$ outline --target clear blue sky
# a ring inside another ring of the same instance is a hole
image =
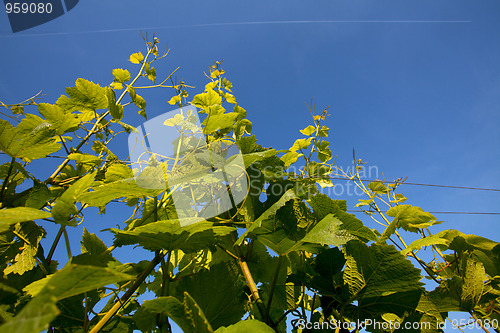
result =
[[[112,79],[111,70],[115,68],[135,68],[127,61],[130,54],[144,49],[139,31],[157,34],[164,47],[167,42],[171,53],[156,69],[164,76],[179,65],[178,76],[201,91],[206,82],[203,73],[214,61],[222,59],[238,101],[247,111],[260,144],[286,150],[311,120],[304,103],[314,99],[319,109],[330,105],[330,115],[325,124],[331,128],[331,146],[340,166],[348,167],[352,160],[352,147],[356,147],[356,156],[377,167],[380,174],[371,176],[389,180],[407,176],[410,182],[500,188],[500,3],[494,0],[468,1],[457,0],[303,1],[241,2],[229,1],[171,1],[84,0],[68,13],[48,23],[20,33],[12,34],[5,12],[0,14],[0,100],[6,103],[20,102],[43,89],[46,102],[54,102],[79,76],[106,86]],[[410,203],[429,211],[500,212],[500,193],[408,186],[401,186]],[[500,240],[499,215],[435,215],[446,222],[440,228],[453,228]],[[173,109],[166,102],[172,95],[170,90],[145,95],[149,103],[147,111],[150,118]],[[109,217],[95,224],[86,220],[86,226],[92,233],[116,225],[116,220]],[[126,156],[126,138],[112,146]],[[77,250],[81,229],[74,231],[73,247]],[[134,112],[128,123],[138,125],[141,120]],[[347,206],[353,207],[359,197],[350,195]],[[47,165],[42,164],[43,178],[51,173]]]

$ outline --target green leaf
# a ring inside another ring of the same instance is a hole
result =
[[[251,333],[258,332],[267,333],[271,333],[275,332],[271,327],[260,321],[253,319],[246,319],[248,320],[243,320],[236,323],[227,327],[221,327],[214,332],[219,333]]]
[[[76,110],[83,111],[93,111],[107,108],[108,104],[105,93],[105,89],[99,85],[81,78],[77,78],[75,86],[66,88],[66,93],[68,94],[69,98],[63,95],[57,100],[56,104],[68,112]]]
[[[326,126],[321,126],[318,132],[319,137],[328,137],[329,132],[329,128]]]
[[[231,233],[236,230],[232,227],[220,226],[215,226],[209,222],[203,222],[193,223],[195,221],[201,221],[202,219],[197,218],[188,220],[170,220],[151,223],[137,227],[132,230],[128,231],[117,229],[110,229],[115,235],[115,245],[119,246],[137,244],[149,250],[154,251],[162,249],[171,250],[180,249],[186,252],[197,251],[214,243],[219,238]],[[192,223],[184,226],[180,225],[185,223]]]
[[[213,90],[207,90],[209,91],[194,96],[192,103],[193,104],[197,107],[203,109],[205,109],[211,106],[216,105],[221,105],[222,101],[221,97],[218,93]]]
[[[18,207],[14,208],[8,208],[0,210],[0,232],[4,231],[9,229],[10,225],[21,222],[51,217],[51,214],[48,212],[28,207]]]
[[[384,243],[395,233],[398,226],[398,220],[395,218],[386,228],[379,239],[378,242],[380,244]]]
[[[180,95],[176,95],[172,97],[168,102],[170,105],[174,105],[179,102],[181,101],[181,97]]]
[[[124,197],[128,199],[139,198],[146,196],[156,196],[165,190],[158,189],[150,189],[138,186],[133,178],[113,182],[99,186],[94,187],[92,192],[85,193],[79,197],[79,201],[86,203],[91,206],[100,207],[104,206],[112,200]]]
[[[148,74],[148,79],[154,83],[155,83],[156,79],[156,71],[154,67],[151,67],[150,71],[146,74]]]
[[[295,151],[291,151],[287,153],[280,158],[284,163],[285,168],[287,168],[292,164],[296,162],[299,157],[303,156],[303,154],[300,154]]]
[[[13,273],[20,275],[32,270],[36,266],[37,262],[35,257],[39,248],[40,241],[45,234],[45,231],[35,223],[30,221],[27,221],[21,224],[17,224],[14,229],[19,238],[23,240],[23,247],[18,249],[22,251],[16,254],[10,265],[5,268],[3,272],[6,275]]]
[[[277,153],[277,151],[273,149],[269,149],[261,152],[256,152],[242,155],[244,163],[247,168],[254,163],[257,162],[261,161],[272,156],[275,156]],[[236,157],[232,157],[232,158],[227,159],[227,163],[231,163]]]
[[[146,106],[146,102],[142,96],[136,94],[135,91],[136,90],[129,90],[129,93],[135,105],[140,109],[138,112],[139,114],[145,118],[147,118],[145,110]],[[133,94],[130,94],[131,91],[134,91]]]
[[[316,128],[314,126],[310,125],[308,126],[302,130],[300,130],[301,133],[307,136],[309,136],[315,132]]]
[[[229,113],[213,115],[208,116],[203,122],[202,125],[204,125],[203,131],[206,135],[214,132],[232,127],[235,121],[239,114],[232,112]]]
[[[392,190],[380,181],[376,181],[374,182],[370,182],[367,186],[371,191],[380,194],[385,194],[390,192]]]
[[[84,176],[73,184],[57,199],[56,203],[52,209],[52,215],[56,223],[64,225],[75,225],[70,220],[71,216],[78,213],[75,203],[80,195],[88,190],[93,181],[95,176],[95,171],[94,173],[90,173]]]
[[[44,280],[39,280],[24,289],[34,296],[41,295],[49,295],[54,296],[57,300],[61,300],[67,298],[105,286],[127,280],[133,280],[135,276],[119,272],[109,268],[83,265],[67,264],[64,268]]]
[[[108,109],[113,119],[117,120],[121,120],[123,117],[123,106],[119,104],[116,103],[116,96],[114,90],[110,88],[106,88],[106,96],[108,100]]]
[[[298,198],[295,193],[294,189],[289,189],[282,195],[280,199],[269,208],[265,212],[260,215],[258,219],[254,221],[250,227],[241,235],[235,243],[235,245],[241,245],[246,236],[253,231],[253,230],[262,226],[262,222],[272,217],[276,214],[277,210],[285,205],[287,201]]]
[[[472,259],[468,257],[464,278],[464,282],[462,287],[460,307],[466,311],[472,311],[476,306],[480,300],[482,295],[485,288],[484,282],[486,278],[486,273],[483,264]]]
[[[303,238],[297,241],[290,239],[284,229],[279,229],[275,231],[272,224],[257,229],[253,232],[257,235],[257,239],[264,244],[280,255],[286,255],[293,251],[303,249],[306,244],[314,244],[338,246],[346,244],[349,241],[356,238],[346,231],[341,229],[341,222],[332,215],[330,214],[320,221],[309,230]],[[316,252],[312,250],[309,250],[309,252]]]
[[[94,233],[89,233],[84,227],[83,232],[83,234],[81,244],[81,249],[82,253],[88,253],[92,255],[102,255],[108,248],[102,240],[97,237]]]
[[[196,303],[187,292],[184,292],[184,301],[181,303],[177,298],[170,296],[158,298],[144,302],[143,307],[148,311],[156,313],[161,313],[165,314],[173,320],[185,332],[193,332],[206,333],[213,332],[212,328],[206,318],[202,311]]]
[[[425,212],[419,207],[414,206],[410,205],[399,205],[391,208],[387,211],[387,216],[395,217],[398,221],[398,227],[400,227],[407,231],[416,232],[420,229],[428,227],[440,223],[432,214]]]
[[[337,246],[345,244],[350,240],[355,239],[350,233],[341,226],[343,224],[341,221],[331,214],[329,214],[314,226],[306,235],[301,241],[307,243],[317,243],[323,245],[328,245]]]
[[[317,217],[321,219],[325,218],[328,214],[332,214],[343,223],[339,228],[346,231],[350,234],[365,242],[370,240],[375,241],[378,237],[372,230],[365,226],[364,226],[362,221],[358,219],[353,215],[346,212],[346,202],[343,200],[334,200],[328,197],[326,194],[321,193],[314,196],[308,201]]]
[[[112,74],[114,77],[114,81],[120,83],[124,83],[130,80],[131,78],[131,76],[128,70],[120,68],[119,68],[112,70]]]
[[[135,64],[139,64],[140,62],[144,60],[144,57],[141,52],[139,52],[131,55],[129,59],[131,63]]]
[[[451,242],[443,238],[441,238],[441,233],[438,233],[438,234],[426,236],[426,237],[418,239],[409,244],[407,248],[401,251],[402,255],[406,255],[412,251],[418,250],[426,246],[434,245],[439,244],[447,245]]]
[[[350,241],[343,249],[346,261],[344,272],[344,280],[347,284],[350,295],[350,300],[357,300],[359,307],[376,312],[383,311],[401,315],[406,311],[415,309],[422,290],[420,271],[413,266],[411,262],[399,253],[393,246],[373,244],[369,247],[358,241]]]
[[[15,128],[7,121],[0,119],[0,150],[14,158],[39,159],[59,150],[62,146],[53,139],[54,131],[49,123],[45,122],[40,118],[34,115],[27,114],[25,119]]]
[[[48,201],[51,197],[51,193],[47,186],[41,183],[35,181],[32,189],[26,201],[25,206],[37,209],[40,209],[46,205]],[[0,229],[1,231],[1,226]]]
[[[209,270],[204,269],[191,276],[185,276],[175,284],[175,294],[178,298],[182,298],[185,290],[189,291],[189,295],[193,298],[210,324],[215,329],[233,323],[241,319],[246,311],[245,306],[247,299],[244,290],[245,285],[244,280],[240,278],[239,268],[233,261],[228,262],[223,262],[212,265]]]
[[[331,151],[330,148],[325,148],[320,151],[318,151],[318,158],[320,161],[320,162],[324,163],[330,160],[333,156]]]
[[[77,129],[80,123],[78,117],[73,114],[69,113],[65,113],[58,105],[54,105],[46,103],[38,103],[38,109],[40,113],[52,126],[55,130],[57,135],[62,135],[68,132],[71,132]]]
[[[28,333],[38,333],[44,330],[51,321],[56,318],[59,313],[59,311],[55,304],[57,299],[50,295],[42,295],[32,300],[13,318],[6,323],[0,326],[0,331],[5,332]]]
[[[301,149],[307,149],[311,143],[312,142],[312,138],[309,138],[305,139],[297,139],[294,143],[292,147],[290,149],[291,152],[295,152]]]
[[[76,161],[77,164],[87,164],[91,165],[96,166],[100,165],[102,163],[102,159],[99,157],[94,155],[82,153],[72,153],[68,155],[68,159]]]

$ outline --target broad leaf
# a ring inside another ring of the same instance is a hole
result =
[[[227,327],[221,327],[214,332],[218,333],[251,333],[258,332],[267,333],[271,333],[275,332],[271,327],[260,321],[253,319],[249,319],[240,321],[235,324],[231,325]]]
[[[60,313],[56,305],[56,298],[50,294],[44,295],[43,294],[38,297],[30,301],[16,316],[6,323],[0,326],[0,331],[5,332],[28,333],[38,333],[44,330],[49,323]]]
[[[366,242],[370,240],[374,241],[378,238],[374,231],[363,225],[362,221],[358,219],[353,215],[346,212],[346,202],[342,200],[334,200],[322,193],[312,196],[308,201],[317,217],[323,219],[329,214],[333,214],[338,219],[342,222],[341,229],[345,230],[350,234],[357,237],[357,238]]]
[[[45,122],[39,117],[32,115],[28,115],[17,127],[13,127],[10,123],[0,118],[0,151],[4,152],[11,157],[16,158],[37,159],[42,158],[60,149],[61,145],[53,139],[54,131],[49,123]]]
[[[214,132],[232,127],[235,121],[238,116],[238,113],[231,112],[229,113],[214,115],[210,115],[203,121],[202,125],[204,125],[203,131],[206,135]]]
[[[398,227],[400,227],[407,231],[416,232],[420,229],[425,228],[440,223],[432,214],[423,211],[420,207],[416,207],[411,205],[399,205],[391,208],[387,211],[387,215],[393,217],[398,220]]]
[[[60,300],[76,295],[93,290],[97,288],[127,280],[132,280],[136,277],[107,268],[83,265],[67,264],[64,268],[47,278],[39,280],[24,289],[34,296],[38,295],[51,295]]]
[[[7,230],[11,225],[16,223],[39,219],[51,217],[51,213],[28,207],[17,207],[15,208],[9,208],[0,210],[0,232]]]
[[[240,276],[239,269],[235,263],[231,261],[229,262],[222,262],[211,266],[209,270],[202,270],[191,276],[186,276],[172,284],[175,294],[178,298],[182,298],[185,290],[189,291],[189,295],[194,299],[212,327],[216,329],[221,326],[226,326],[239,320],[246,312],[245,306],[247,299],[244,290],[245,284]]]
[[[182,227],[178,220],[171,220],[169,221],[161,221],[147,224],[128,231],[117,229],[110,229],[115,235],[115,245],[118,246],[138,244],[146,249],[153,251],[163,249],[169,250],[180,249],[186,252],[191,252],[199,250],[213,244],[217,238],[227,235],[236,230],[232,227],[216,226],[209,222],[202,222],[190,224]]]
[[[38,103],[38,109],[40,113],[46,120],[55,130],[57,135],[62,135],[68,132],[74,131],[80,123],[80,121],[76,115],[69,113],[65,113],[58,105],[54,105],[46,103]]]
[[[368,311],[378,312],[383,311],[401,314],[406,310],[411,310],[415,308],[419,300],[422,289],[420,271],[413,266],[411,262],[399,253],[393,246],[373,244],[369,247],[358,241],[353,241],[346,244],[343,250],[346,261],[344,273],[344,280],[347,284],[351,300],[358,300],[358,306]]]
[[[104,109],[108,106],[107,99],[105,95],[105,89],[99,85],[81,78],[78,78],[75,83],[75,87],[69,87],[65,89],[69,97],[62,95],[55,103],[67,112],[78,110],[82,112],[87,111],[94,111],[100,109]]]
[[[114,77],[114,81],[116,82],[123,83],[129,81],[131,78],[131,76],[128,70],[125,70],[121,68],[117,68],[112,71],[112,73]]]
[[[194,96],[192,103],[193,104],[197,107],[203,109],[205,109],[211,106],[216,105],[220,105],[222,102],[221,96],[216,92],[213,90],[207,90],[209,91]]]
[[[75,203],[78,197],[83,193],[88,190],[94,179],[95,173],[91,173],[84,176],[69,187],[57,200],[52,210],[52,215],[54,218],[55,222],[64,225],[73,225],[73,222],[71,222],[71,216],[78,213]]]
[[[131,178],[131,179],[122,180],[110,183],[95,187],[92,192],[87,192],[79,197],[79,201],[86,203],[91,206],[95,206],[97,207],[104,206],[112,200],[124,197],[128,199],[144,197],[145,196],[156,196],[165,190],[151,189],[141,187],[137,185],[135,179]]]
[[[277,210],[285,205],[287,201],[298,198],[295,193],[293,188],[285,192],[281,198],[263,213],[259,217],[258,219],[253,222],[251,226],[247,228],[247,229],[238,239],[234,245],[241,245],[241,244],[245,238],[250,233],[255,229],[261,227],[263,221],[272,217],[276,214]]]

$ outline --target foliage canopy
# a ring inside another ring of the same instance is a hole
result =
[[[431,228],[440,222],[431,214],[406,202],[407,198],[397,191],[402,181],[364,183],[360,175],[364,162],[355,160],[355,172],[347,174],[335,166],[328,140],[329,128],[321,123],[327,115],[326,109],[318,114],[311,108],[312,123],[299,132],[303,135],[286,150],[276,150],[259,146],[246,111],[239,103],[219,61],[210,68],[204,90],[190,99],[189,86],[182,81],[174,82],[171,74],[159,84],[153,63],[165,56],[158,53],[158,38],[146,42],[147,53],[136,52],[130,56],[130,62],[139,68],[135,77],[125,68],[112,70],[113,82],[105,86],[80,78],[53,104],[36,102],[36,97],[15,105],[2,104],[8,111],[0,121],[0,151],[11,159],[0,166],[0,177],[3,181],[0,192],[0,270],[0,330],[26,333],[43,331],[54,332],[170,332],[172,320],[185,332],[307,332],[300,323],[307,322],[331,332],[356,332],[363,328],[348,324],[370,320],[391,324],[383,327],[366,326],[368,332],[441,332],[450,311],[466,312],[484,332],[493,327],[498,333],[500,285],[500,246],[497,242],[451,229],[432,234]],[[168,103],[181,108],[194,105],[204,117],[200,127],[186,113],[166,120],[164,124],[188,134],[175,143],[178,148],[170,165],[151,158],[142,173],[181,178],[213,162],[210,158],[191,154],[200,147],[191,139],[200,137],[208,147],[222,152],[234,145],[240,149],[245,166],[245,177],[251,186],[243,201],[213,217],[186,220],[176,209],[172,195],[181,195],[201,214],[213,191],[229,187],[228,183],[212,180],[195,189],[175,185],[161,189],[140,185],[130,162],[122,160],[108,148],[110,141],[136,130],[124,121],[133,108],[146,118],[147,101],[137,92],[146,88],[170,88],[174,93]],[[88,207],[98,207],[102,215],[109,204],[123,206],[133,211],[132,216],[117,227],[103,230],[114,234],[114,244],[106,244],[95,234],[83,231],[80,254],[71,253],[67,238],[74,226],[87,223],[83,218]],[[347,201],[332,199],[320,191],[332,186],[332,174],[353,182],[368,196],[356,205],[382,227],[374,228],[347,212]],[[113,250],[125,246],[139,246],[151,252],[151,256],[139,262],[123,263],[114,258]],[[31,167],[32,160],[47,159],[55,154],[64,154],[62,162],[46,180],[40,179],[39,171]],[[53,260],[54,252],[64,238],[69,259],[64,265]],[[59,227],[57,235],[47,235],[43,225],[56,223]],[[52,247],[44,249],[40,243],[43,237],[53,239]],[[418,236],[408,245],[403,238],[409,232]],[[421,329],[407,329],[405,323],[422,323]],[[153,85],[138,87],[138,80],[150,80]],[[324,329],[327,322],[342,324]],[[143,302],[146,293],[156,295]],[[36,107],[38,114],[24,111]],[[423,278],[428,279],[428,288],[424,288]],[[388,205],[386,213],[379,205]]]

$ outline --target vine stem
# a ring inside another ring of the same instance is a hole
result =
[[[269,321],[270,318],[269,318],[272,301],[274,293],[278,278],[283,258],[282,256],[279,256],[277,265],[275,273],[271,284],[269,296],[266,311],[266,316],[265,318],[266,322]]]
[[[47,263],[50,265],[52,257],[54,253],[58,243],[64,231],[65,227],[66,226],[62,225],[61,226],[58,232],[50,249],[46,259]]]
[[[472,311],[469,312],[471,315],[476,321],[484,332],[489,333],[489,332],[482,324],[482,323]]]
[[[12,158],[7,175],[4,181],[3,180],[2,188],[0,192],[0,198],[3,202],[4,193],[6,189],[7,184],[12,171],[15,160],[15,159],[13,156]]]
[[[123,304],[125,304],[137,289],[144,281],[151,272],[160,262],[165,255],[159,253],[158,251],[154,258],[142,273],[138,275],[134,283],[125,293],[101,319],[92,329],[89,333],[96,333],[100,331],[115,314],[116,314]]]
[[[236,254],[237,252],[238,263],[243,274],[245,278],[247,286],[249,287],[252,297],[254,300],[261,316],[264,320],[266,318],[265,314],[266,310],[262,301],[259,294],[258,289],[253,278],[245,258],[243,256],[239,247],[235,245],[234,247]],[[232,239],[234,244],[236,240],[235,234],[231,234]]]

